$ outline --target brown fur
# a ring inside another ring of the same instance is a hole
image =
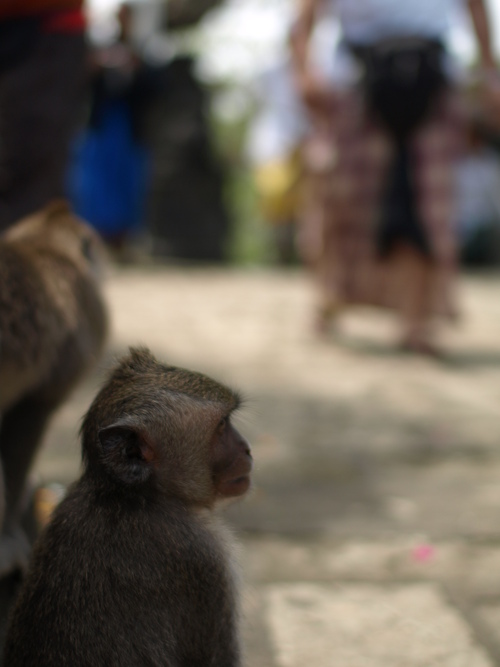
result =
[[[98,237],[92,229],[73,215],[65,202],[58,201],[13,226],[0,237],[0,413],[2,417],[0,429],[0,449],[6,485],[7,501],[4,536],[15,530],[19,519],[19,507],[29,469],[49,418],[83,374],[100,356],[106,332],[106,311],[99,288],[99,271],[103,264],[103,250]],[[4,539],[0,541],[0,575],[10,568],[8,560],[2,549]]]
[[[58,509],[35,550],[32,565],[11,621],[6,644],[5,667],[70,665],[76,667],[103,665],[110,667],[237,667],[241,665],[237,621],[237,597],[226,537],[211,510],[221,498],[243,495],[248,488],[251,465],[250,447],[231,424],[230,415],[240,402],[236,394],[204,375],[158,363],[147,350],[134,350],[120,363],[93,402],[81,427],[84,471]]]

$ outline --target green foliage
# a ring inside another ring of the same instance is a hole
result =
[[[228,242],[227,255],[230,262],[243,265],[254,264],[265,264],[273,261],[273,252],[270,229],[261,218],[250,168],[246,162],[244,154],[244,145],[248,124],[248,118],[242,118],[231,122],[215,117],[212,120],[213,133],[216,149],[220,154],[225,172],[225,196],[232,223],[232,228]]]
[[[232,230],[229,241],[228,256],[231,262],[238,264],[260,264],[269,263],[272,259],[272,252],[269,227],[261,220],[250,170],[241,164],[237,169],[231,169],[226,185],[227,200],[233,221]]]

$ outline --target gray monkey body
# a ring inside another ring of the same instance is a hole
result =
[[[101,294],[99,273],[104,263],[104,253],[98,237],[91,228],[72,214],[65,202],[55,202],[43,210],[17,223],[0,236],[0,455],[6,489],[6,503],[3,532],[0,542],[0,575],[9,574],[12,570],[25,565],[27,544],[19,528],[22,501],[29,471],[50,417],[87,370],[91,368],[100,356],[106,336],[107,318],[106,308]]]
[[[5,412],[26,395],[39,395],[47,403],[57,403],[85,370],[99,357],[105,337],[107,324],[106,310],[101,294],[98,275],[102,261],[100,243],[96,235],[87,225],[73,217],[65,204],[60,202],[20,222],[0,237],[0,411]]]
[[[168,508],[135,507],[120,511],[117,507],[99,506],[99,499],[84,484],[74,489],[58,511],[34,557],[34,571],[28,578],[7,637],[4,666],[71,667],[123,667],[143,665],[163,667],[236,667],[240,664],[237,631],[235,587],[217,528],[179,506],[169,504]]]
[[[248,487],[251,464],[250,447],[230,423],[230,413],[239,405],[237,395],[205,376],[158,363],[146,350],[135,350],[119,365],[92,404],[81,429],[85,471],[58,508],[35,549],[32,564],[11,619],[4,653],[4,666],[129,667],[143,665],[154,667],[241,667],[237,591],[228,535],[212,510],[220,499],[244,495]]]

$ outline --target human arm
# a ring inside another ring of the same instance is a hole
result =
[[[495,71],[496,67],[492,44],[491,28],[491,24],[484,0],[468,0],[467,3],[470,16],[478,45],[481,67],[486,71],[490,70]]]
[[[486,115],[495,126],[500,126],[500,72],[497,66],[494,54],[491,23],[486,7],[485,0],[467,0],[468,8],[474,31],[479,52],[480,72],[483,91],[483,103],[485,107]]]
[[[290,42],[292,66],[297,87],[301,96],[308,107],[315,106],[322,103],[329,94],[329,84],[324,80],[311,63],[310,54],[310,46],[313,32],[325,0],[299,0],[299,6],[296,18],[290,34]]]
[[[321,0],[300,0],[299,7],[296,19],[293,25],[290,38],[292,54],[292,60],[295,70],[298,75],[307,73],[308,64],[309,46],[317,15]]]

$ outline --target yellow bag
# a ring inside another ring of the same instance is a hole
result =
[[[288,222],[296,216],[299,197],[299,184],[301,171],[299,155],[296,150],[286,158],[266,163],[255,168],[254,173],[254,181],[261,210],[265,219],[272,224],[279,224]]]

